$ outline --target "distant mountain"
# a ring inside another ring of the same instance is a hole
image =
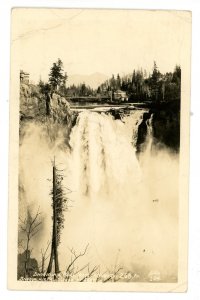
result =
[[[95,89],[105,81],[108,79],[108,78],[109,77],[104,74],[96,72],[97,73],[95,73],[88,75],[81,75],[77,74],[73,75],[69,75],[67,82],[67,86],[69,86],[73,84],[76,85],[83,83],[90,86],[91,88]]]

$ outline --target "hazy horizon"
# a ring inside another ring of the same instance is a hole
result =
[[[142,70],[140,69],[147,71],[147,75],[151,74],[153,69],[153,63],[152,65],[152,70],[148,71],[147,70],[142,68],[142,67],[133,69],[132,72],[127,72],[129,73],[124,72],[118,73],[120,72],[115,73],[111,72],[110,74],[106,74],[98,71],[91,73],[88,74],[80,73],[71,74],[67,73],[68,78],[67,79],[66,86],[70,86],[74,84],[75,85],[79,84],[84,83],[92,88],[97,88],[100,84],[111,78],[112,74],[116,78],[119,73],[120,77],[133,75],[132,74],[134,70]],[[95,84],[95,87],[94,87],[92,83],[91,85],[88,81],[89,78],[95,77],[96,76],[104,76],[104,80],[98,85]],[[30,72],[29,72],[25,69],[23,69],[24,72],[28,72],[30,76],[30,82],[34,84],[36,84],[40,79],[44,81],[48,81],[48,76],[45,76],[45,78],[42,78],[40,75],[37,80],[32,80],[32,77]],[[165,71],[164,73],[171,72],[173,72],[176,66],[180,64],[175,64],[174,66],[175,67],[170,70]],[[159,71],[160,71],[159,65],[158,67]],[[77,79],[80,78],[80,80]]]

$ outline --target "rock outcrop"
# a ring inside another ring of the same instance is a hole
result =
[[[144,152],[146,139],[148,131],[148,126],[149,124],[152,128],[151,132],[152,136],[152,149],[161,149],[166,147],[172,151],[177,152],[179,151],[180,143],[180,108],[177,102],[167,103],[161,106],[152,108],[148,112],[143,114],[143,119],[141,123],[138,128],[137,147],[137,153]],[[151,124],[148,123],[151,117]]]
[[[40,92],[40,87],[35,85],[22,83],[20,85],[20,120],[24,120],[33,119],[39,121],[44,121],[46,116],[59,123],[65,123],[69,124],[71,121],[71,114],[69,102],[62,96],[55,92],[51,93],[45,95]]]
[[[20,120],[27,119],[33,119],[43,115],[44,116],[45,115],[46,107],[44,100],[42,96],[39,91],[39,89],[37,86],[30,84],[21,83],[20,86]]]

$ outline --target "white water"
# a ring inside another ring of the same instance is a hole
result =
[[[49,194],[52,184],[46,179],[51,178],[51,160],[55,154],[58,168],[64,169],[64,185],[72,190],[70,197],[73,202],[69,212],[65,213],[65,226],[62,234],[59,249],[60,270],[64,271],[70,259],[68,248],[73,247],[78,252],[83,250],[89,242],[89,251],[80,263],[89,261],[93,265],[101,265],[101,270],[112,270],[116,263],[126,270],[139,274],[142,280],[152,269],[160,272],[162,278],[169,281],[176,277],[177,265],[177,228],[178,218],[177,214],[178,198],[178,159],[166,151],[158,152],[155,156],[151,154],[152,139],[150,122],[146,151],[141,155],[140,162],[136,159],[134,142],[137,136],[137,128],[141,120],[143,111],[135,111],[129,116],[124,117],[123,121],[113,119],[111,115],[102,114],[95,112],[85,111],[80,113],[76,125],[71,132],[70,141],[72,151],[63,150],[62,134],[56,142],[56,146],[49,144],[44,130],[34,124],[29,125],[28,131],[23,140],[20,152],[20,169],[21,179],[24,189],[24,198],[22,202],[32,209],[36,209],[39,204],[44,217],[43,228],[35,241],[33,254],[39,259],[39,252],[51,235],[51,200]]]

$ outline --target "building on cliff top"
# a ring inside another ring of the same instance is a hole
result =
[[[20,70],[20,82],[23,83],[29,84],[29,76],[30,74],[26,72],[25,72],[22,70]]]
[[[114,92],[114,99],[120,101],[127,101],[128,99],[126,92],[121,90],[118,90]]]

